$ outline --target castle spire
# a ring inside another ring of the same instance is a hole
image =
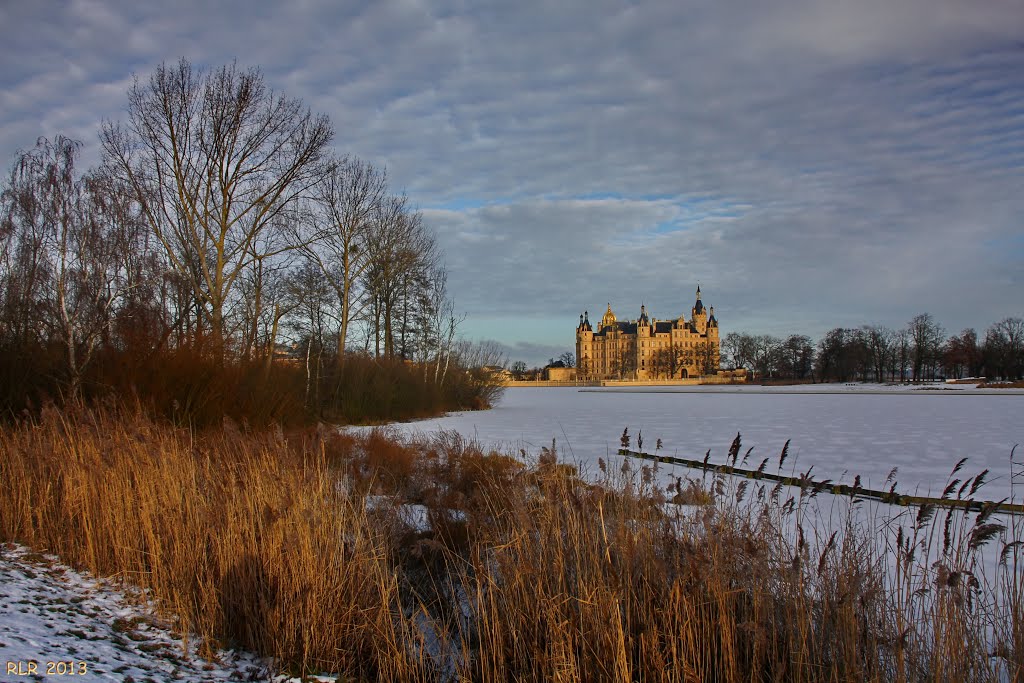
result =
[[[580,328],[579,328],[581,332],[592,332],[592,327],[589,321],[589,314],[587,310],[580,317]]]

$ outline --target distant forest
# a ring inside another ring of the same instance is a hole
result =
[[[807,335],[792,335],[784,339],[772,336],[733,332],[723,338],[721,348],[722,364],[749,369],[757,379],[816,381],[858,381],[897,382],[980,377],[991,379],[1020,380],[1024,374],[1024,318],[1008,317],[990,326],[981,340],[973,328],[948,337],[944,328],[928,313],[915,316],[904,328],[894,330],[880,325],[866,325],[855,328],[838,327],[828,331],[816,345]]]

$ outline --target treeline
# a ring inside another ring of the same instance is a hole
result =
[[[477,367],[500,362],[492,348],[474,348],[458,341],[459,316],[446,286],[446,272],[436,239],[404,196],[391,192],[385,172],[364,161],[332,152],[333,127],[328,118],[267,87],[259,70],[229,65],[204,73],[184,61],[159,67],[147,81],[137,79],[129,91],[126,121],[103,123],[99,135],[103,157],[96,168],[79,170],[81,144],[59,135],[18,153],[0,194],[0,408],[7,415],[46,398],[76,399],[130,390],[161,408],[192,419],[205,410],[215,420],[220,410],[260,419],[304,416],[381,419],[489,403],[494,391]]]
[[[856,328],[833,328],[815,344],[807,335],[792,335],[784,340],[773,336],[731,332],[722,341],[723,363],[750,370],[756,378],[810,381],[852,381],[899,382],[970,377],[985,377],[989,379],[1016,380],[1024,378],[1024,318],[1008,317],[991,325],[980,340],[975,329],[966,329],[957,335],[948,335],[929,313],[915,316],[902,330],[878,325],[866,325]]]

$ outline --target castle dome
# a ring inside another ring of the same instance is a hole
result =
[[[609,327],[615,326],[617,319],[610,306],[609,302],[606,311],[602,319],[601,324],[602,329]]]

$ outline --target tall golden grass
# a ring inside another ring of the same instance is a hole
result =
[[[233,644],[271,656],[294,672],[330,671],[348,680],[419,681],[922,681],[1023,680],[1021,524],[988,535],[1008,559],[996,576],[983,576],[979,554],[993,519],[931,513],[906,520],[904,531],[867,528],[850,512],[834,534],[811,513],[810,493],[772,488],[756,490],[722,480],[661,489],[659,472],[626,467],[584,477],[558,459],[554,443],[531,462],[483,451],[453,434],[422,444],[399,444],[380,431],[356,437],[324,430],[252,432],[229,421],[220,429],[198,435],[131,411],[105,408],[64,412],[46,409],[38,419],[4,429],[0,438],[0,537],[57,553],[67,562],[147,588],[183,634],[193,634],[209,646]],[[420,512],[430,524],[414,523]]]

